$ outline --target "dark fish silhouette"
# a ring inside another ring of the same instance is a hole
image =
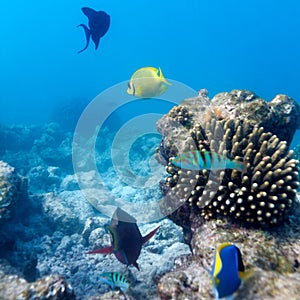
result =
[[[80,53],[87,49],[91,37],[95,45],[95,50],[97,50],[99,45],[100,39],[100,38],[104,36],[108,30],[110,25],[110,17],[106,12],[102,11],[98,11],[98,12],[92,9],[87,7],[82,7],[84,8],[81,8],[83,12],[88,18],[89,22],[88,23],[89,29],[85,24],[81,24],[76,27],[83,27],[84,31],[85,31],[86,41],[86,46],[81,50],[77,52]]]
[[[140,254],[143,243],[144,244],[154,235],[159,228],[158,227],[145,236],[143,238],[138,227],[136,223],[136,219],[118,207],[115,211],[112,217],[110,225],[105,225],[106,230],[111,234],[111,241],[112,245],[104,248],[93,250],[86,253],[89,254],[109,254],[113,253],[120,262],[127,265],[127,266],[132,265],[136,267],[139,271],[139,267],[136,261]]]

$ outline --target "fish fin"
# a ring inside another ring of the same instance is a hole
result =
[[[160,76],[159,76],[161,80],[161,81],[168,85],[173,85],[167,81],[164,76],[160,67],[159,66],[159,70]]]
[[[112,246],[107,246],[109,247],[105,247],[103,248],[97,249],[90,251],[89,251],[85,254],[111,254],[113,251]]]
[[[128,259],[126,253],[122,250],[116,250],[118,251],[114,251],[114,253],[117,259],[122,263],[127,265],[128,266],[129,264]]]
[[[90,8],[86,7],[82,7],[81,9],[82,11],[89,19],[95,17],[96,14],[97,16],[97,12],[94,10]]]
[[[84,31],[85,31],[86,41],[86,46],[81,50],[77,52],[80,53],[87,49],[88,45],[89,45],[90,37],[91,33],[88,27],[84,24],[80,24],[76,27],[83,27]]]
[[[242,281],[245,281],[249,279],[255,275],[255,271],[253,270],[246,270],[248,271],[239,272],[239,275]]]
[[[142,244],[144,244],[152,237],[153,237],[156,232],[159,228],[160,226],[157,227],[157,228],[152,231],[142,238]]]
[[[97,50],[100,42],[100,37],[98,36],[92,35],[92,37],[91,37],[95,45],[95,50]]]
[[[133,266],[137,268],[138,271],[140,271],[139,267],[136,261],[132,263]]]
[[[167,91],[168,87],[165,85],[161,85],[160,87],[158,96],[161,95]]]

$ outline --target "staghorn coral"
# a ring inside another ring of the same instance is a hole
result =
[[[156,126],[163,136],[163,140],[157,154],[158,161],[165,161],[166,170],[170,175],[160,184],[165,197],[161,204],[162,211],[166,214],[171,214],[171,218],[178,224],[183,222],[181,217],[182,209],[177,209],[182,205],[186,206],[186,202],[193,207],[195,212],[200,214],[206,219],[215,218],[219,215],[229,217],[230,219],[242,221],[257,226],[272,226],[282,223],[286,218],[288,212],[293,204],[299,184],[298,179],[298,161],[293,158],[293,151],[289,151],[287,142],[281,140],[274,134],[265,130],[262,126],[253,124],[253,117],[249,121],[242,118],[231,118],[229,114],[215,114],[216,108],[221,109],[223,107],[209,106],[203,110],[203,102],[200,94],[198,108],[196,99],[188,99],[183,102],[184,109],[173,109],[171,113],[163,117]],[[181,152],[191,150],[205,150],[217,152],[232,159],[244,161],[246,165],[245,173],[229,169],[217,171],[202,170],[198,171],[179,169],[171,164],[170,158]],[[193,115],[188,128],[176,122],[173,111],[189,111]],[[240,106],[243,99],[239,99]],[[245,101],[249,101],[248,96]],[[253,93],[249,92],[253,97]]]

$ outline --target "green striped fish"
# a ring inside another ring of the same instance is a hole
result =
[[[214,152],[204,151],[187,151],[189,152],[184,152],[178,155],[170,161],[175,166],[183,169],[194,170],[198,170],[207,169],[211,170],[230,169],[236,169],[242,172],[246,171],[245,170],[245,163],[227,158],[227,157]]]
[[[121,274],[117,272],[104,272],[99,275],[99,279],[101,283],[102,282],[106,283],[110,285],[112,289],[117,288],[121,289],[122,293],[123,291],[125,294],[129,287],[129,283],[124,275]]]

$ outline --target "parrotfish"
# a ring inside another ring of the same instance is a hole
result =
[[[154,235],[159,228],[158,227],[143,237],[136,223],[136,219],[120,208],[118,207],[115,211],[113,215],[111,220],[110,225],[105,225],[105,229],[110,233],[111,237],[111,246],[106,247],[99,249],[93,250],[86,253],[89,254],[109,254],[113,253],[120,262],[127,265],[127,266],[132,265],[136,267],[139,271],[139,267],[137,263],[137,260],[140,254],[143,243],[144,244]]]
[[[87,49],[91,37],[95,45],[95,50],[97,50],[99,45],[100,39],[102,37],[106,34],[109,28],[110,24],[110,17],[106,12],[102,11],[96,11],[92,9],[87,7],[82,7],[84,8],[81,8],[83,12],[88,18],[89,22],[88,21],[89,29],[85,24],[81,24],[76,27],[83,27],[84,31],[85,31],[86,41],[86,46],[81,50],[77,52],[80,53]]]
[[[238,247],[231,243],[226,242],[221,244],[218,248],[215,255],[211,273],[214,294],[216,299],[226,298],[227,299],[233,299],[233,294],[239,287],[243,279],[246,275],[241,253]]]
[[[145,67],[137,70],[132,76],[128,84],[127,93],[136,97],[143,98],[151,98],[159,96],[166,92],[167,88],[167,85],[171,85],[164,77],[162,72],[160,68],[159,69],[151,67]]]
[[[126,293],[129,287],[129,283],[127,280],[125,276],[117,272],[104,272],[99,275],[99,280],[110,285],[112,289],[117,288],[122,289],[120,290],[124,293]]]
[[[246,168],[244,162],[229,159],[227,157],[214,152],[204,151],[187,151],[189,152],[184,152],[171,159],[171,163],[175,166],[183,169],[194,170],[200,170],[204,169],[215,170],[219,170],[228,168],[229,169],[236,169],[239,171],[244,172]]]

